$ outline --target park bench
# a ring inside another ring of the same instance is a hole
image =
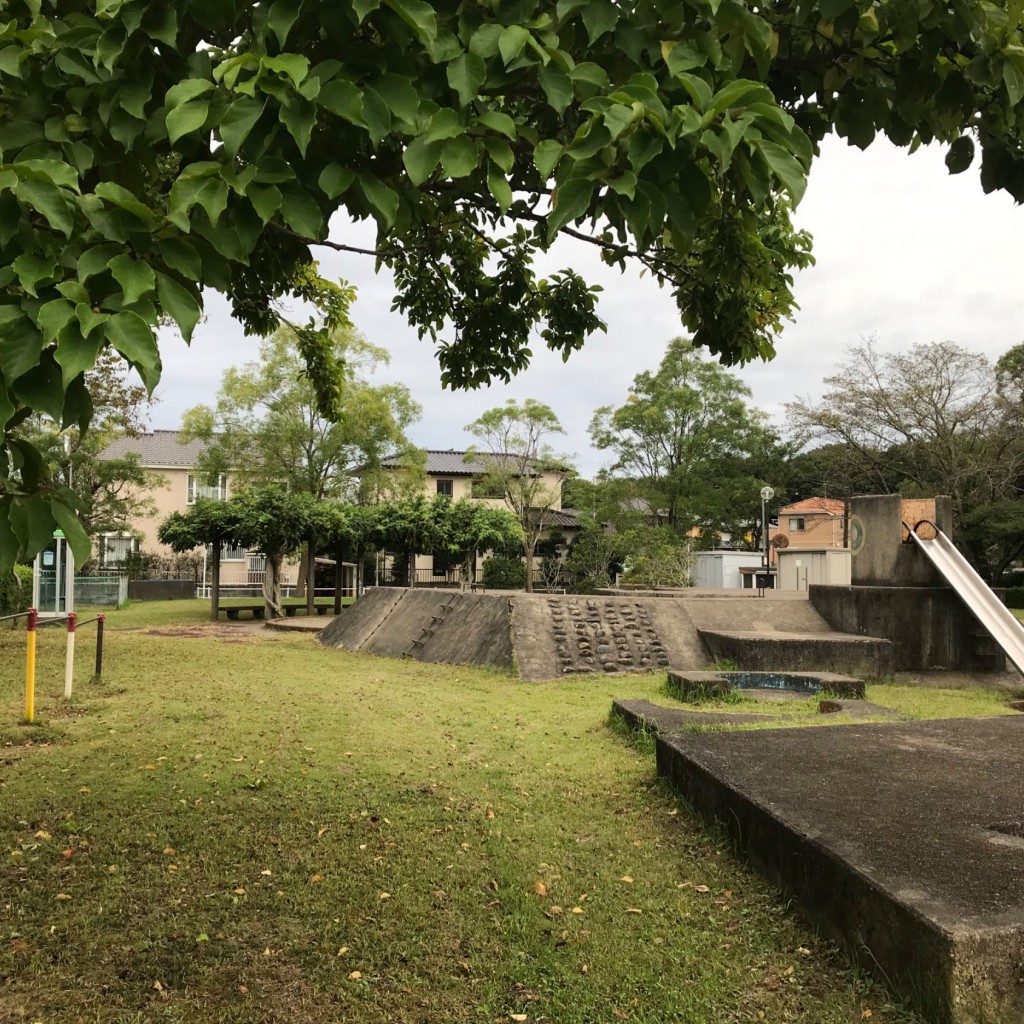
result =
[[[283,609],[287,617],[295,617],[298,612],[306,613],[306,604],[297,605],[284,605]],[[333,605],[318,604],[314,606],[315,614],[321,616],[333,614]]]
[[[239,620],[241,612],[246,611],[250,612],[253,619],[264,619],[264,605],[261,603],[250,605],[237,605],[225,607],[221,607],[219,610],[224,612],[229,620]]]

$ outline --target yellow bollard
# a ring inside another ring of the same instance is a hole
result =
[[[25,707],[25,718],[30,723],[34,721],[35,705],[35,679],[36,645],[38,618],[38,613],[36,609],[29,609],[27,616],[26,676]]]

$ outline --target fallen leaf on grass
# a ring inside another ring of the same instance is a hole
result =
[[[793,974],[795,969],[793,965],[789,965],[783,972],[784,976],[789,976]]]
[[[56,900],[61,901],[68,901],[72,899],[72,895],[65,893],[58,893],[55,897]]]
[[[380,902],[381,901],[391,900],[392,896],[389,892],[381,892],[378,898]]]
[[[170,856],[174,856],[176,853],[176,849],[169,847],[163,849],[163,854]]]
[[[540,896],[546,896],[548,892],[546,885],[542,880],[538,879],[534,884],[533,889],[536,894]]]
[[[862,1013],[862,1019],[867,1019],[873,1017],[873,1012],[869,1009],[865,1009]]]
[[[351,972],[348,976],[349,980],[357,980],[361,979],[362,975],[360,971],[356,970]]]
[[[509,1019],[519,1024],[528,1020],[528,1014],[509,1014]]]
[[[643,912],[640,908],[628,907],[625,912],[628,914],[639,915]]]
[[[572,914],[583,914],[583,909],[578,906],[572,908]]]
[[[488,807],[486,811],[486,819],[493,819],[495,816],[494,812],[492,808]]]
[[[87,787],[82,787],[78,789],[79,794],[88,794],[92,791]]]
[[[804,956],[811,956],[811,950],[805,947],[800,946],[796,949],[798,953]]]
[[[233,890],[234,895],[246,895],[246,890],[242,887],[238,887]]]
[[[634,881],[634,877],[626,875],[621,878],[621,881],[628,884],[632,884]]]
[[[589,966],[588,964],[584,964],[582,965],[581,966],[581,973],[586,974],[590,973],[589,972]]]
[[[706,893],[710,891],[709,886],[702,884],[694,887],[695,891],[701,893]]]
[[[44,830],[41,830],[36,833],[34,838],[43,841],[49,841],[51,837],[50,833]]]
[[[549,912],[553,915],[559,915],[563,913],[563,908],[558,905],[553,905],[549,908]]]
[[[272,876],[272,871],[269,869],[265,869],[261,871],[261,875],[264,876],[268,876],[266,877]]]
[[[339,957],[344,956],[349,951],[349,947],[343,946],[339,948],[337,955]]]
[[[62,856],[66,859],[71,859],[75,854],[75,850],[68,848],[70,849],[66,849],[62,852]]]
[[[196,943],[210,942],[209,937],[207,933],[203,932],[198,935],[196,939]]]
[[[318,873],[313,875],[310,879],[310,883],[313,884],[319,883],[323,881],[324,877],[323,875]]]

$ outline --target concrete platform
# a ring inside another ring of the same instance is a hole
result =
[[[799,899],[810,918],[828,935],[841,940],[875,973],[935,1024],[999,1024],[1024,1021],[1024,715],[993,718],[904,723],[849,724],[839,728],[679,734],[657,737],[657,765],[700,814],[720,822],[759,871]]]
[[[665,707],[643,699],[618,699],[613,702],[613,712],[633,729],[662,734],[673,734],[704,728],[728,728],[751,723],[769,723],[782,721],[780,716],[756,713],[707,712]]]
[[[700,637],[713,659],[731,661],[741,670],[771,671],[776,670],[802,671],[819,670],[876,678],[892,675],[894,663],[892,642],[884,639],[829,631],[799,632],[700,629]]]

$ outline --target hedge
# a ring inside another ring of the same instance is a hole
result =
[[[1024,587],[1011,587],[1004,590],[1004,602],[1009,608],[1020,609],[1024,609]]]
[[[522,560],[500,556],[492,556],[484,561],[482,571],[482,584],[489,589],[496,589],[513,590],[526,588],[526,568]]]
[[[32,594],[32,583],[33,571],[29,566],[15,566],[14,572],[0,577],[0,617],[17,613],[25,610],[30,606]]]

